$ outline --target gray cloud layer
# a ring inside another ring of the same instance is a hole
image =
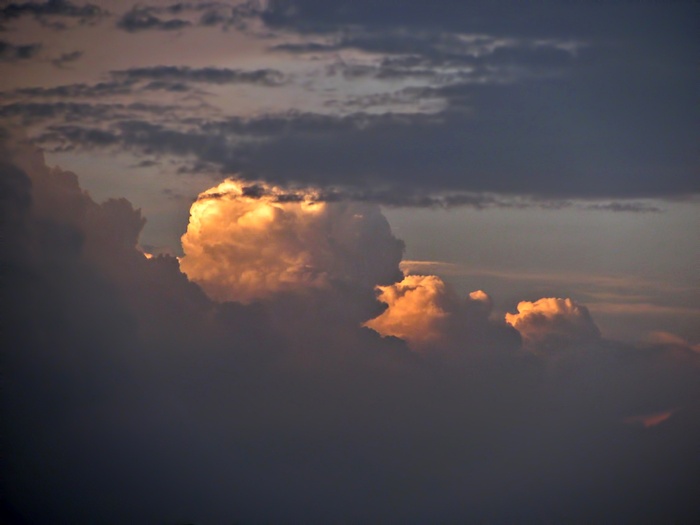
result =
[[[505,86],[486,89],[448,87],[442,92],[456,102],[466,96],[477,108],[484,104],[494,109],[490,114],[468,114],[447,111],[436,115],[374,115],[358,113],[343,117],[308,113],[270,115],[247,119],[233,117],[223,120],[191,121],[188,128],[143,120],[117,120],[101,132],[111,137],[110,143],[163,154],[192,157],[217,166],[225,172],[241,172],[252,179],[259,178],[282,183],[291,181],[327,185],[343,185],[365,190],[383,188],[431,193],[437,191],[490,192],[568,198],[600,198],[661,197],[700,192],[700,179],[694,176],[697,153],[690,135],[676,141],[671,137],[658,137],[656,130],[645,128],[630,131],[592,120],[575,129],[562,127],[563,113],[580,111],[579,107],[562,100],[557,114],[551,114],[548,106],[558,95],[557,91],[536,90],[536,101],[521,98],[522,90]],[[79,148],[96,145],[76,141],[69,131],[85,126],[54,126],[46,136]],[[690,117],[679,109],[675,114],[657,112],[658,128],[674,128],[679,120],[689,122]],[[590,108],[600,115],[621,110],[593,100]],[[4,112],[22,113],[19,105],[4,107]],[[548,105],[537,107],[549,96]],[[47,111],[58,104],[43,106]],[[507,120],[507,127],[496,126]]]
[[[700,193],[698,141],[700,114],[696,87],[700,82],[696,59],[700,50],[691,22],[698,13],[698,3],[576,2],[563,8],[558,2],[542,2],[526,7],[515,2],[452,4],[436,10],[421,0],[410,2],[398,9],[385,2],[272,1],[265,9],[254,1],[235,6],[214,2],[135,7],[124,15],[133,28],[165,29],[184,24],[233,26],[254,20],[276,34],[269,52],[322,60],[321,74],[327,81],[401,83],[399,89],[351,96],[340,92],[321,108],[264,113],[252,118],[208,113],[204,106],[182,106],[175,117],[152,104],[142,103],[141,110],[126,114],[121,107],[63,99],[80,97],[145,96],[155,91],[207,100],[197,84],[246,84],[284,87],[296,81],[278,71],[160,65],[105,72],[109,79],[98,83],[22,89],[4,96],[8,101],[0,110],[4,116],[47,127],[40,133],[45,146],[75,150],[99,147],[124,148],[133,153],[175,157],[186,171],[197,167],[285,184],[308,183],[349,189],[356,195],[385,195],[387,204],[419,202],[420,198],[391,198],[397,195],[424,195],[426,202],[445,201],[444,194],[460,193],[451,204],[469,203],[475,193],[562,200],[579,198],[616,199],[675,197]],[[372,61],[333,60],[340,52],[372,53]],[[99,126],[82,117],[99,113]],[[405,112],[391,113],[398,104]],[[430,110],[414,109],[424,103]]]

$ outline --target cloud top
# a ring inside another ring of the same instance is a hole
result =
[[[381,315],[366,322],[365,326],[374,330],[383,336],[393,336],[401,338],[418,347],[438,341],[444,337],[445,325],[451,314],[448,303],[447,290],[444,282],[439,277],[432,275],[408,275],[400,282],[385,286],[378,286],[378,300],[386,304],[387,308]]]
[[[182,271],[193,281],[201,285],[210,297],[220,301],[231,300],[247,303],[276,293],[328,288],[338,284],[357,285],[371,289],[375,284],[390,282],[396,275],[404,244],[393,236],[387,222],[377,206],[365,204],[318,202],[318,192],[312,189],[288,190],[262,183],[248,184],[230,179],[202,193],[192,206],[188,228],[181,241],[185,254],[180,263]]]
[[[568,298],[542,298],[534,302],[522,301],[517,305],[517,313],[506,313],[505,318],[506,322],[518,330],[528,346],[539,348],[557,348],[576,343],[584,343],[599,340],[601,336],[598,328],[593,321],[586,307]]]

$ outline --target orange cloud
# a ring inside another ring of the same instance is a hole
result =
[[[386,286],[378,286],[379,293],[378,300],[388,305],[387,309],[379,316],[365,323],[364,326],[371,328],[383,336],[394,336],[405,340],[416,347],[439,340],[444,334],[446,321],[451,314],[449,310],[447,292],[445,284],[439,277],[432,275],[408,275],[401,282]]]
[[[337,281],[366,286],[371,290],[375,284],[394,281],[404,244],[391,234],[388,223],[377,206],[362,203],[320,202],[318,193],[312,189],[290,191],[262,183],[247,183],[230,179],[202,193],[192,206],[187,231],[182,237],[184,256],[180,261],[181,270],[193,281],[199,284],[211,298],[219,301],[232,300],[246,303],[280,292],[297,291],[309,288],[327,288]]]
[[[482,290],[477,290],[469,293],[469,298],[473,301],[483,304],[486,309],[490,312],[492,305],[493,305],[491,297],[485,292]]]
[[[624,424],[641,426],[644,428],[650,428],[658,425],[668,420],[679,409],[673,409],[665,411],[646,414],[627,417],[623,419]]]
[[[648,334],[647,341],[654,344],[673,345],[689,348],[689,349],[700,353],[700,344],[692,344],[685,339],[673,333],[661,331],[656,331]]]
[[[592,320],[586,307],[575,302],[569,298],[542,298],[534,302],[523,301],[518,304],[516,314],[506,313],[505,321],[519,331],[526,345],[532,348],[555,348],[565,346],[569,344],[593,341],[600,338],[600,331]]]

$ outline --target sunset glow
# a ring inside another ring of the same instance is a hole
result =
[[[654,427],[663,423],[672,417],[673,415],[679,409],[674,409],[665,411],[627,417],[622,421],[626,424],[640,426],[647,429]]]
[[[306,0],[0,0],[0,273],[2,310],[0,388],[2,459],[0,525],[458,524],[700,524],[700,147],[699,0],[556,1]]]

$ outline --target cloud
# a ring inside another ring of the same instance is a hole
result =
[[[586,206],[587,209],[598,210],[602,210],[616,212],[626,212],[649,213],[657,213],[663,210],[657,206],[644,202],[633,202],[620,202],[598,203],[592,203]]]
[[[377,115],[358,113],[343,117],[311,113],[290,112],[252,117],[202,118],[200,109],[182,107],[179,111],[188,115],[189,119],[167,121],[144,115],[141,119],[103,121],[117,144],[132,151],[149,151],[180,158],[192,156],[203,162],[218,165],[222,172],[243,173],[249,179],[262,179],[283,184],[292,181],[325,187],[346,187],[355,193],[387,203],[419,203],[426,200],[431,205],[526,206],[537,200],[545,207],[551,199],[555,206],[565,205],[571,198],[619,198],[647,197],[698,192],[696,178],[690,177],[684,166],[669,169],[675,175],[662,178],[656,176],[657,172],[641,166],[622,172],[615,179],[585,178],[577,165],[564,163],[561,155],[543,155],[552,146],[527,130],[533,120],[511,120],[510,129],[527,143],[516,141],[507,156],[499,155],[494,142],[480,128],[484,122],[446,111],[438,115]],[[3,113],[11,112],[21,118],[24,106],[13,103],[3,107]],[[508,112],[509,99],[504,91],[499,111]],[[60,127],[54,127],[55,137],[74,142],[68,136],[60,137]],[[455,165],[467,166],[466,170],[454,170]],[[436,151],[441,159],[441,163],[434,163]],[[430,185],[425,178],[425,173],[431,173]]]
[[[131,33],[147,30],[177,31],[192,25],[189,21],[177,18],[163,19],[156,15],[154,8],[134,6],[117,20],[117,27]]]
[[[76,150],[106,147],[128,151],[134,154],[169,156],[175,163],[203,166],[206,172],[237,173],[250,180],[260,179],[282,185],[294,182],[321,187],[328,198],[373,202],[395,206],[501,208],[531,208],[556,209],[568,207],[625,212],[656,211],[657,207],[636,201],[609,206],[591,200],[613,195],[620,199],[700,192],[696,179],[679,172],[677,177],[661,178],[649,170],[611,180],[598,184],[576,174],[578,167],[561,164],[557,167],[519,165],[511,155],[500,157],[486,135],[480,135],[475,122],[445,113],[416,115],[355,113],[344,117],[314,113],[290,112],[249,117],[222,117],[200,105],[137,103],[90,104],[62,98],[109,97],[146,90],[165,90],[188,94],[192,92],[187,78],[206,80],[208,69],[174,68],[183,81],[156,79],[155,70],[146,69],[155,78],[137,83],[124,79],[90,85],[77,84],[47,88],[28,88],[4,96],[30,100],[8,102],[0,107],[0,115],[45,127],[39,138],[44,147]],[[238,82],[262,82],[263,86],[278,80],[276,72],[217,70],[215,77]],[[460,133],[471,127],[473,134],[466,143]],[[435,151],[440,151],[441,163],[434,163]],[[55,101],[34,101],[50,97],[62,97]],[[452,168],[456,165],[467,166],[466,171]],[[524,149],[512,155],[530,155]],[[425,173],[431,173],[431,181],[425,180]],[[493,175],[487,178],[481,176],[485,171]]]
[[[522,301],[517,306],[518,314],[506,313],[505,320],[520,332],[527,345],[535,349],[555,349],[564,348],[569,345],[594,342],[600,339],[600,332],[591,318],[587,308],[569,299],[553,298],[542,298],[534,302]]]
[[[163,31],[173,31],[198,26],[206,27],[221,26],[224,30],[233,27],[240,30],[248,30],[249,23],[257,19],[261,11],[260,3],[256,0],[250,0],[234,3],[210,1],[200,2],[180,2],[167,5],[138,5],[133,7],[121,16],[117,23],[118,28],[131,33],[150,30]]]
[[[365,323],[365,326],[374,330],[383,336],[394,336],[406,340],[410,343],[420,347],[429,343],[434,343],[445,336],[447,318],[452,314],[451,310],[445,284],[439,277],[431,275],[407,275],[401,282],[386,286],[378,286],[378,300],[388,305],[387,309],[379,316]]]
[[[78,60],[85,54],[81,51],[74,51],[72,52],[64,53],[59,56],[50,62],[55,66],[61,68],[67,64],[72,63]]]
[[[700,344],[693,344],[681,337],[673,333],[661,331],[655,331],[648,334],[646,338],[648,342],[653,344],[674,345],[686,348],[700,353]]]
[[[56,22],[55,19],[74,19],[81,24],[93,23],[107,15],[107,11],[95,4],[89,3],[80,4],[74,3],[69,0],[48,0],[44,2],[11,2],[0,9],[0,22],[14,20],[26,16],[31,16],[45,26],[55,29],[66,29],[65,25],[61,22]]]
[[[654,427],[663,423],[673,416],[677,409],[667,410],[667,411],[631,416],[624,418],[623,422],[629,425],[638,425],[646,429]]]
[[[497,36],[526,37],[584,36],[605,35],[615,32],[627,35],[642,32],[645,28],[640,24],[654,15],[658,17],[659,25],[649,36],[656,37],[669,25],[696,11],[696,6],[682,1],[671,6],[624,4],[598,4],[582,3],[571,6],[548,1],[537,4],[518,5],[508,4],[506,9],[503,5],[479,1],[467,4],[455,3],[436,11],[428,0],[417,0],[399,9],[388,5],[379,7],[370,0],[339,0],[331,4],[308,0],[274,0],[267,3],[263,18],[269,25],[296,31],[302,34],[327,35],[346,27],[362,28],[375,31],[404,28],[409,34],[428,28],[439,28],[445,32],[471,33],[482,34],[488,30]],[[627,16],[628,23],[623,29],[616,25],[603,23],[606,15]],[[686,20],[682,27],[687,33],[693,25]]]
[[[32,44],[18,45],[13,44],[6,41],[0,40],[0,61],[7,62],[13,62],[30,59],[36,56],[42,48],[41,44],[36,43]]]
[[[193,84],[203,83],[218,84],[254,84],[260,86],[273,87],[280,86],[285,83],[285,75],[279,71],[271,69],[249,70],[239,70],[212,67],[198,68],[167,66],[144,67],[110,72],[108,80],[94,83],[79,83],[65,84],[48,87],[26,87],[0,93],[0,97],[6,101],[0,108],[0,112],[8,116],[27,117],[32,114],[38,99],[45,107],[50,104],[57,108],[64,108],[65,114],[63,122],[71,122],[82,117],[78,109],[91,107],[83,101],[77,102],[71,99],[100,98],[106,100],[99,107],[103,107],[110,100],[125,100],[121,97],[129,95],[135,96],[152,91],[167,91],[178,94],[193,95],[201,94]],[[50,62],[57,67],[61,67],[80,59],[83,53],[77,52],[67,53]],[[182,110],[188,112],[189,120],[197,121],[204,116],[201,106],[194,108],[183,104]],[[137,101],[127,104],[132,108],[152,108],[151,121],[159,115],[155,105]],[[102,114],[102,122],[114,125],[125,117],[117,112],[113,115]],[[114,109],[126,107],[122,102],[114,102]],[[2,54],[2,46],[0,42],[0,57]],[[10,50],[7,60],[14,51]]]
[[[392,235],[387,222],[376,206],[358,204],[317,202],[314,190],[286,191],[260,183],[253,184],[229,180],[201,194],[190,210],[190,223],[182,241],[185,256],[179,261],[183,272],[215,299],[248,302],[279,292],[329,287],[337,282],[371,289],[375,284],[389,282],[396,274],[404,245]]]
[[[700,318],[700,309],[692,306],[655,304],[650,302],[644,302],[634,301],[622,302],[621,300],[608,302],[603,300],[591,304],[589,309],[603,313],[636,316],[650,316],[669,315],[681,318],[683,317],[690,318]]]
[[[278,86],[284,83],[284,75],[279,71],[271,69],[249,70],[237,70],[226,68],[207,67],[203,68],[194,68],[183,66],[152,66],[154,67],[135,68],[111,72],[112,77],[129,81],[142,81],[147,80],[177,82],[197,82],[219,84],[247,83],[267,86]]]
[[[300,200],[289,200],[289,194],[308,195],[306,187],[275,190],[262,184],[246,186],[249,197],[217,191],[197,203],[213,202],[224,218],[242,207],[280,210],[271,224],[271,239],[304,239],[308,250],[323,246],[325,260],[351,266],[349,286],[274,295],[248,305],[213,301],[180,271],[176,258],[161,255],[147,259],[136,246],[144,217],[124,199],[97,203],[80,187],[77,175],[46,165],[41,153],[21,138],[0,132],[0,211],[2,215],[3,343],[3,511],[17,522],[89,524],[106,520],[121,523],[335,522],[551,522],[587,520],[692,522],[699,512],[696,490],[700,468],[695,446],[700,436],[700,355],[678,344],[625,345],[600,339],[556,353],[518,353],[519,337],[502,319],[491,319],[485,294],[439,303],[453,321],[446,333],[452,352],[410,352],[403,341],[361,327],[359,322],[379,315],[371,304],[354,300],[358,288],[377,304],[370,288],[356,283],[395,266],[400,249],[375,207],[364,208],[359,238],[350,212],[359,209],[323,203],[322,232],[304,231]],[[672,417],[645,432],[623,421],[628,417],[662,413],[677,408]],[[369,273],[353,273],[359,260],[370,262]],[[235,226],[211,219],[210,230]],[[472,359],[461,359],[479,346],[484,350]]]
[[[379,333],[382,337],[391,336],[405,340],[413,350],[423,354],[429,353],[459,355],[468,359],[485,353],[491,356],[514,353],[521,344],[516,331],[501,321],[489,318],[494,304],[490,296],[482,290],[473,291],[466,297],[461,297],[437,275],[405,275],[402,281],[386,286],[377,286],[377,300],[387,305],[380,315],[367,321],[362,325]]]
[[[107,76],[104,83],[36,88],[3,105],[3,115],[47,125],[36,134],[70,151],[99,148],[155,158],[167,155],[183,163],[268,181],[239,183],[244,197],[222,193],[203,200],[225,219],[246,209],[272,213],[264,228],[206,218],[203,235],[191,237],[204,251],[202,268],[230,294],[226,272],[265,271],[273,284],[300,260],[307,266],[279,288],[248,304],[213,300],[183,274],[173,256],[146,258],[135,248],[144,217],[125,200],[96,203],[67,171],[47,167],[41,155],[27,145],[1,143],[3,367],[3,497],[20,522],[53,523],[408,522],[694,522],[698,514],[700,364],[697,352],[669,336],[658,336],[648,345],[627,345],[601,339],[580,305],[530,303],[530,311],[513,314],[527,344],[567,346],[567,352],[521,352],[519,331],[490,314],[491,301],[483,292],[456,298],[434,278],[409,276],[415,283],[401,296],[394,274],[401,249],[374,204],[520,206],[529,196],[559,204],[582,196],[630,198],[697,192],[696,5],[581,3],[566,6],[453,2],[439,8],[420,0],[397,7],[375,2],[273,2],[264,16],[269,25],[315,39],[347,30],[357,48],[383,54],[365,70],[352,63],[333,81],[359,82],[431,82],[430,88],[410,95],[442,102],[423,114],[323,114],[303,110],[245,118],[210,115],[203,107],[84,99],[187,89],[198,69],[176,68],[181,80],[145,78],[129,85]],[[146,12],[131,27],[161,31],[168,23],[227,27],[225,7],[199,12],[191,5]],[[412,352],[402,340],[359,326],[382,317],[407,330],[421,326],[436,305],[446,314],[433,324],[441,336]],[[444,47],[462,32],[484,33],[484,45],[506,39],[514,45],[474,58]],[[577,52],[527,48],[522,42],[574,35],[590,44]],[[322,213],[308,221],[301,209],[311,185],[319,188],[313,198]],[[383,314],[371,288],[379,282],[396,295]],[[438,84],[447,63],[476,71],[472,77],[455,75]],[[666,414],[672,406],[680,410],[647,432],[633,427]],[[485,63],[501,68],[484,86],[474,82]],[[572,277],[540,274],[522,278],[564,284]],[[355,105],[381,112],[383,99],[367,98]]]
[[[102,129],[99,125],[106,121],[115,120],[121,128],[135,131],[139,121],[138,118],[144,114],[174,117],[181,106],[137,102],[131,103],[91,103],[68,101],[48,102],[13,102],[0,107],[0,116],[15,119],[25,126],[42,122],[64,122],[64,124],[49,125],[39,139],[63,149],[87,149],[99,147],[116,146],[123,144],[119,137],[109,130]],[[70,88],[78,94],[83,88],[77,85]],[[105,90],[117,90],[121,88],[113,86],[103,86]],[[87,127],[85,123],[93,123],[94,127]]]
[[[221,171],[282,184],[292,181],[325,187],[343,187],[388,204],[467,206],[527,205],[539,199],[540,204],[569,205],[570,199],[616,199],[612,202],[588,202],[593,209],[617,211],[656,211],[638,200],[700,193],[695,171],[697,152],[693,140],[697,119],[684,95],[658,100],[661,85],[688,85],[687,68],[680,68],[667,79],[655,78],[634,83],[638,97],[618,99],[615,91],[623,82],[600,81],[611,74],[598,49],[585,59],[603,69],[592,73],[587,66],[553,78],[530,78],[506,84],[486,85],[464,81],[381,96],[333,98],[327,108],[345,108],[355,112],[342,115],[300,110],[264,113],[248,118],[215,114],[210,106],[189,104],[178,111],[182,118],[165,120],[162,114],[142,115],[125,123],[120,113],[101,122],[101,131],[113,135],[113,145],[137,154],[146,150],[175,158],[194,157],[205,165],[215,164]],[[140,96],[154,90],[190,94],[194,83],[247,83],[282,87],[289,79],[274,69],[247,70],[174,66],[157,66],[112,72],[120,77],[93,85],[60,86],[52,88],[28,88],[2,107],[3,113],[37,122],[33,107],[16,97],[112,96],[109,89]],[[377,113],[380,104],[401,104],[401,113]],[[672,142],[661,130],[686,130]],[[79,115],[66,113],[63,120],[74,119],[68,129],[73,130]],[[57,127],[51,135],[71,142]],[[605,89],[601,97],[590,97],[591,91]],[[638,125],[640,119],[655,125]]]
[[[295,35],[300,42],[291,42],[274,45],[271,50],[312,56],[316,59],[334,57],[335,61],[325,70],[331,77],[341,73],[346,80],[369,78],[394,81],[417,79],[430,81],[430,85],[443,85],[458,82],[491,83],[511,82],[531,76],[550,76],[567,69],[575,63],[576,54],[582,43],[564,39],[505,38],[486,34],[454,33],[442,30],[430,29],[412,32],[402,28],[385,28],[379,32],[368,28],[348,26],[331,35],[324,35],[321,42],[318,36]],[[360,58],[343,58],[343,53],[351,55],[360,53]]]
[[[241,83],[276,86],[311,86],[312,105],[273,113],[251,108],[252,119],[223,113],[214,94],[197,93],[199,105],[191,104],[167,122],[155,114],[139,116],[139,132],[119,114],[101,122],[100,133],[113,135],[108,147],[138,154],[148,150],[187,165],[216,166],[218,171],[283,184],[295,182],[324,187],[343,187],[387,204],[488,206],[504,198],[543,199],[558,204],[580,198],[614,200],[591,203],[592,209],[618,211],[656,211],[637,199],[674,197],[700,193],[696,142],[698,117],[694,92],[686,87],[699,83],[693,61],[698,45],[689,21],[695,18],[697,6],[680,2],[671,6],[583,3],[568,10],[554,4],[501,8],[452,5],[437,13],[421,0],[399,9],[378,8],[370,3],[332,2],[328,7],[304,0],[229,5],[222,2],[140,5],[127,12],[121,23],[132,31],[208,25],[266,24],[267,31],[279,32],[269,45],[277,54],[315,54],[297,59],[305,65],[290,78],[270,69],[196,68],[175,64],[121,70],[122,79],[139,77],[133,86],[114,85],[126,95],[149,97],[156,91],[190,95],[193,83]],[[95,132],[76,133],[77,114],[58,115],[71,133],[62,138],[98,136]],[[63,86],[66,96],[113,96],[106,90]],[[333,94],[321,88],[326,82],[343,83]],[[32,107],[27,107],[27,123],[38,124]],[[22,119],[20,105],[3,110]],[[46,88],[45,96],[64,97],[55,88]],[[319,67],[310,72],[308,58],[318,58]],[[617,18],[629,22],[624,25],[598,22]],[[78,149],[81,144],[63,144],[63,148]],[[632,85],[633,96],[624,95]],[[60,128],[50,135],[59,138]]]
[[[375,139],[375,145],[391,135],[402,148],[393,149],[389,139],[380,147],[398,168],[396,175],[408,183],[421,179],[420,173],[431,173],[432,185],[446,186],[452,176],[438,174],[443,165],[476,190],[469,175],[480,172],[479,180],[487,180],[491,191],[528,193],[528,189],[571,197],[636,197],[699,193],[692,181],[699,158],[687,137],[697,136],[697,107],[686,87],[699,81],[691,57],[698,54],[698,41],[689,20],[698,15],[698,6],[688,2],[640,5],[627,3],[606,4],[582,3],[565,8],[554,1],[504,8],[482,2],[467,5],[457,3],[437,11],[421,0],[399,9],[379,8],[371,2],[336,2],[326,5],[309,0],[269,3],[263,18],[270,26],[290,32],[296,37],[280,50],[318,54],[357,50],[376,53],[374,63],[341,64],[339,70],[373,76],[430,72],[439,77],[441,65],[453,65],[447,84],[432,83],[425,92],[446,102],[442,125],[431,131],[414,122],[415,140],[405,134],[387,132]],[[432,167],[420,151],[425,146],[442,161]],[[672,176],[673,188],[663,183],[651,165]],[[363,161],[382,157],[365,144]],[[674,81],[674,100],[659,94]],[[392,167],[374,165],[371,170],[389,175]],[[634,86],[635,98],[622,96],[629,85]],[[603,21],[625,18],[625,27]],[[638,206],[623,204],[627,211],[642,211]],[[344,136],[346,152],[353,139]],[[578,178],[587,172],[585,188]],[[619,205],[603,206],[618,211]],[[300,143],[292,151],[303,151]],[[674,135],[673,141],[662,129]]]
[[[45,98],[87,98],[116,96],[131,93],[132,89],[132,85],[123,81],[110,81],[91,84],[81,83],[67,84],[50,87],[38,87],[22,88],[12,91],[3,93],[4,98],[26,99],[22,102],[15,103],[29,103],[27,100]],[[3,105],[3,110],[8,111],[5,109],[9,104]],[[59,56],[60,63],[62,64],[66,61],[61,61]],[[64,101],[56,102],[58,105]]]

